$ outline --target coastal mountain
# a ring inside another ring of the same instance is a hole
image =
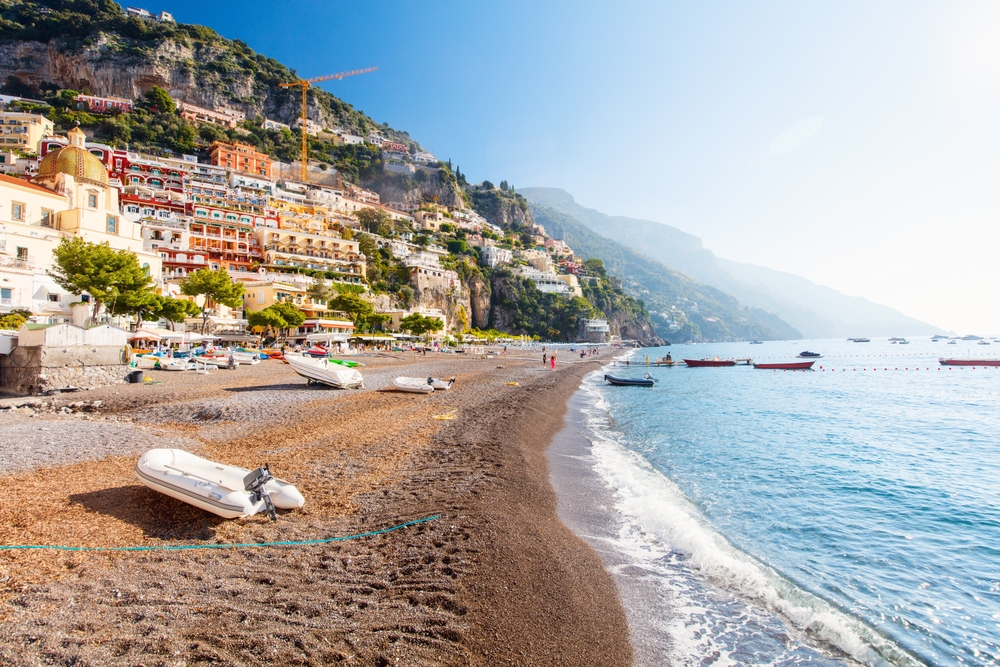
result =
[[[544,227],[549,234],[565,239],[579,255],[603,260],[609,272],[621,278],[625,290],[644,301],[651,313],[651,318],[660,336],[674,342],[703,338],[716,340],[747,339],[799,339],[803,335],[778,317],[762,309],[744,307],[738,300],[716,288],[693,279],[687,275],[593,231],[574,217],[553,208],[532,204],[531,211],[536,222]]]
[[[848,296],[795,275],[749,264],[719,258],[704,246],[700,238],[659,222],[611,215],[579,205],[569,193],[560,188],[524,188],[520,192],[534,205],[550,208],[565,214],[604,238],[613,239],[629,248],[736,298],[743,305],[772,313],[808,338],[833,338],[855,336],[929,335],[944,332],[938,328],[905,315],[891,308],[871,302],[861,297]]]

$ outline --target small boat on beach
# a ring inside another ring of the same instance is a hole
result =
[[[1000,359],[959,359],[953,358],[949,359],[943,358],[939,358],[940,365],[945,366],[979,366],[1000,367]]]
[[[720,367],[735,366],[735,360],[722,360],[717,357],[713,359],[683,359],[684,363],[689,367]]]
[[[306,500],[290,482],[271,477],[267,467],[253,471],[208,460],[179,449],[153,449],[144,454],[137,462],[135,470],[140,481],[148,488],[226,518],[235,518],[249,516],[270,508],[287,509],[301,508]]]
[[[423,394],[435,392],[434,382],[434,378],[397,377],[393,381],[393,387],[399,391],[411,393],[421,393]]]
[[[604,379],[606,381],[611,385],[616,386],[635,386],[652,387],[658,380],[654,378],[647,372],[642,378],[626,378],[605,374]]]
[[[363,378],[357,370],[330,363],[325,359],[316,359],[298,356],[286,356],[285,360],[290,364],[295,372],[309,380],[308,384],[316,383],[341,389],[356,388],[363,388]]]
[[[820,358],[822,354],[815,352],[807,351],[803,351],[797,356],[800,358]]]
[[[752,365],[756,369],[789,370],[809,370],[815,363],[815,361],[808,361],[804,362],[788,362],[766,363],[756,363]]]

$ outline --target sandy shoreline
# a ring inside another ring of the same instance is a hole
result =
[[[160,372],[161,386],[124,386],[86,392],[85,400],[102,400],[100,411],[65,416],[0,413],[0,451],[73,450],[71,444],[96,439],[101,447],[83,447],[80,462],[43,456],[44,468],[26,469],[7,463],[0,487],[0,543],[111,546],[315,539],[368,531],[435,514],[441,519],[380,536],[310,547],[127,553],[0,552],[0,662],[15,664],[143,665],[204,664],[513,664],[618,665],[632,661],[627,624],[614,584],[599,556],[559,521],[544,451],[562,425],[567,401],[595,362],[563,363],[557,372],[544,371],[538,358],[506,360],[437,355],[400,360],[365,358],[366,391],[344,392],[310,388],[286,366],[273,362],[207,376]],[[269,462],[277,474],[295,482],[307,497],[305,509],[284,514],[276,525],[261,517],[226,522],[145,489],[136,482],[131,467],[151,441],[157,446],[178,446],[249,468]],[[398,374],[458,377],[451,392],[422,396],[376,391]],[[454,421],[433,419],[454,410]]]

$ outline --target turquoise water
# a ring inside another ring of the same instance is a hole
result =
[[[822,352],[813,372],[763,371],[751,367],[616,369],[611,372],[636,376],[647,371],[660,380],[653,389],[610,387],[596,373],[585,380],[596,467],[614,492],[618,510],[627,520],[622,549],[635,549],[663,581],[663,595],[674,597],[683,611],[665,623],[677,664],[860,664],[1000,665],[1000,369],[939,369],[938,356],[1000,356],[1000,343],[984,346],[917,339],[902,347],[881,339],[866,343],[827,341],[682,345],[638,352],[633,361],[647,356],[754,358],[762,361],[791,360],[801,349]]]

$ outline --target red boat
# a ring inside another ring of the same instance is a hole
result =
[[[721,360],[716,358],[714,359],[699,359],[701,360],[687,359],[683,360],[688,367],[718,367],[735,366],[735,360]]]
[[[943,366],[991,366],[995,367],[1000,366],[1000,359],[951,359],[939,358],[939,363]]]
[[[816,361],[809,361],[807,362],[768,363],[756,363],[752,365],[757,369],[794,370],[807,370],[811,368]]]

